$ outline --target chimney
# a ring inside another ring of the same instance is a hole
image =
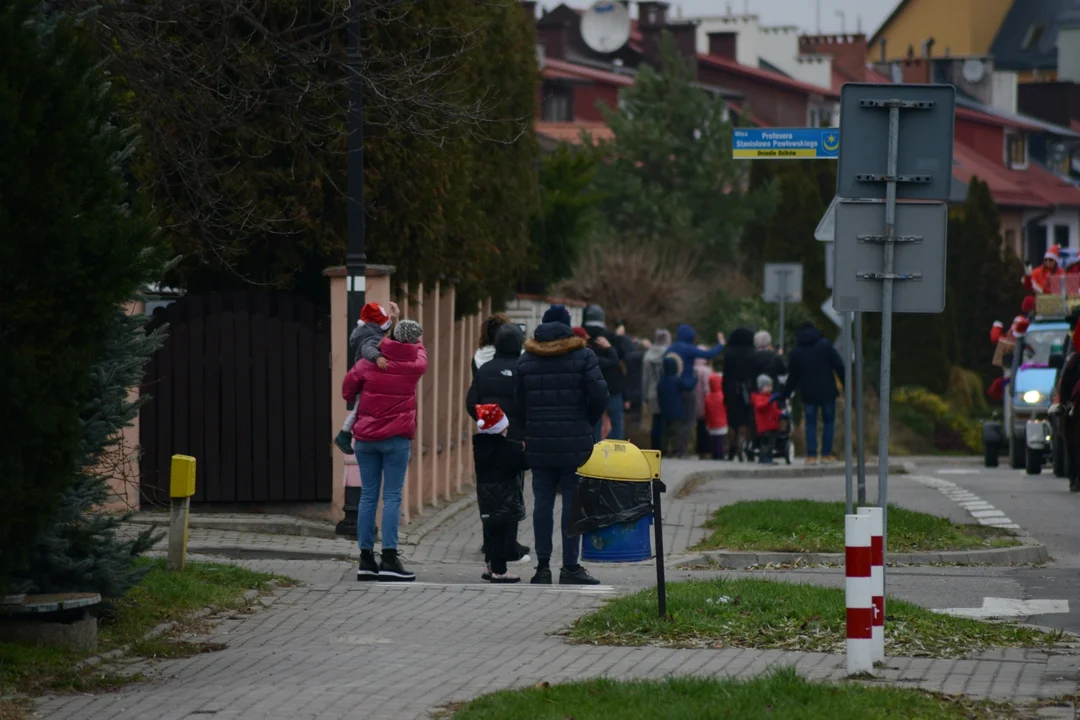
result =
[[[868,48],[865,34],[858,33],[853,34],[801,36],[799,40],[799,54],[807,54],[831,56],[834,67],[850,80],[861,81],[865,76],[865,65]]]
[[[929,37],[923,43],[923,57],[928,58],[932,57],[932,49],[935,42],[934,37]]]
[[[536,10],[537,2],[534,0],[521,0],[521,6],[527,18],[530,22],[530,24],[535,25],[536,19]]]
[[[708,33],[709,49],[709,54],[735,61],[737,60],[737,44],[738,32],[733,32],[718,31]]]
[[[649,28],[663,28],[666,24],[666,13],[670,3],[653,0],[650,1],[642,1],[638,3],[639,9],[639,24],[642,29]]]

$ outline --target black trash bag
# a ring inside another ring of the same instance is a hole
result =
[[[632,523],[650,514],[653,508],[651,482],[614,481],[583,477],[579,477],[577,487],[572,500],[571,511],[571,520],[567,535],[576,536],[621,523]]]

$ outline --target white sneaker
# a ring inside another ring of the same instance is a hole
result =
[[[526,564],[531,562],[531,556],[528,554],[524,554],[521,558],[517,560],[512,562],[511,564]]]

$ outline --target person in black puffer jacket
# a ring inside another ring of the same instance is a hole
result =
[[[750,395],[756,388],[756,377],[753,360],[754,352],[753,342],[754,332],[747,328],[739,328],[732,332],[724,352],[722,389],[728,418],[730,445],[728,452],[728,459],[733,460],[738,456],[740,460],[745,460],[744,452],[745,446],[752,434],[753,413],[750,404]]]
[[[781,397],[790,397],[797,389],[800,393],[805,410],[805,423],[808,465],[818,462],[818,449],[816,433],[819,409],[823,420],[821,454],[824,462],[837,462],[832,453],[836,400],[838,396],[837,381],[844,382],[844,365],[842,359],[834,347],[812,323],[806,321],[796,333],[796,346],[789,355],[789,374]]]
[[[514,403],[514,393],[516,382],[516,367],[523,348],[524,334],[518,326],[512,323],[505,323],[498,326],[493,339],[494,355],[477,369],[466,398],[466,410],[475,422],[477,418],[477,405],[496,404],[501,408],[509,422],[508,439],[521,443],[524,439],[524,422],[516,413]],[[517,551],[509,558],[512,562],[529,560],[530,548],[517,542],[517,522],[510,528],[511,536],[515,541]],[[481,549],[487,561],[491,560],[486,541]]]
[[[561,584],[599,584],[578,562],[580,536],[568,537],[571,500],[577,484],[577,469],[589,459],[593,450],[593,428],[601,419],[608,405],[608,390],[595,355],[571,329],[569,312],[562,305],[554,305],[543,315],[543,323],[536,328],[533,339],[525,343],[525,352],[518,361],[515,394],[515,413],[525,421],[525,450],[532,473],[534,500],[534,526],[538,567],[532,584],[551,584],[550,558],[553,550],[554,506],[557,487],[563,496],[562,520],[563,565],[560,575]]]
[[[524,334],[518,326],[511,323],[500,325],[496,332],[493,342],[495,353],[491,360],[484,363],[476,372],[466,398],[466,409],[471,417],[476,420],[476,406],[484,404],[498,404],[508,418],[509,424],[508,438],[520,442],[524,440],[524,423],[516,412],[514,404],[514,392],[516,384],[516,368],[521,355],[524,342]]]

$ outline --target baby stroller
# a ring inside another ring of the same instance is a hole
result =
[[[773,459],[783,458],[787,465],[792,465],[795,454],[794,445],[792,441],[792,422],[790,400],[784,400],[780,407],[780,429],[773,434]]]

